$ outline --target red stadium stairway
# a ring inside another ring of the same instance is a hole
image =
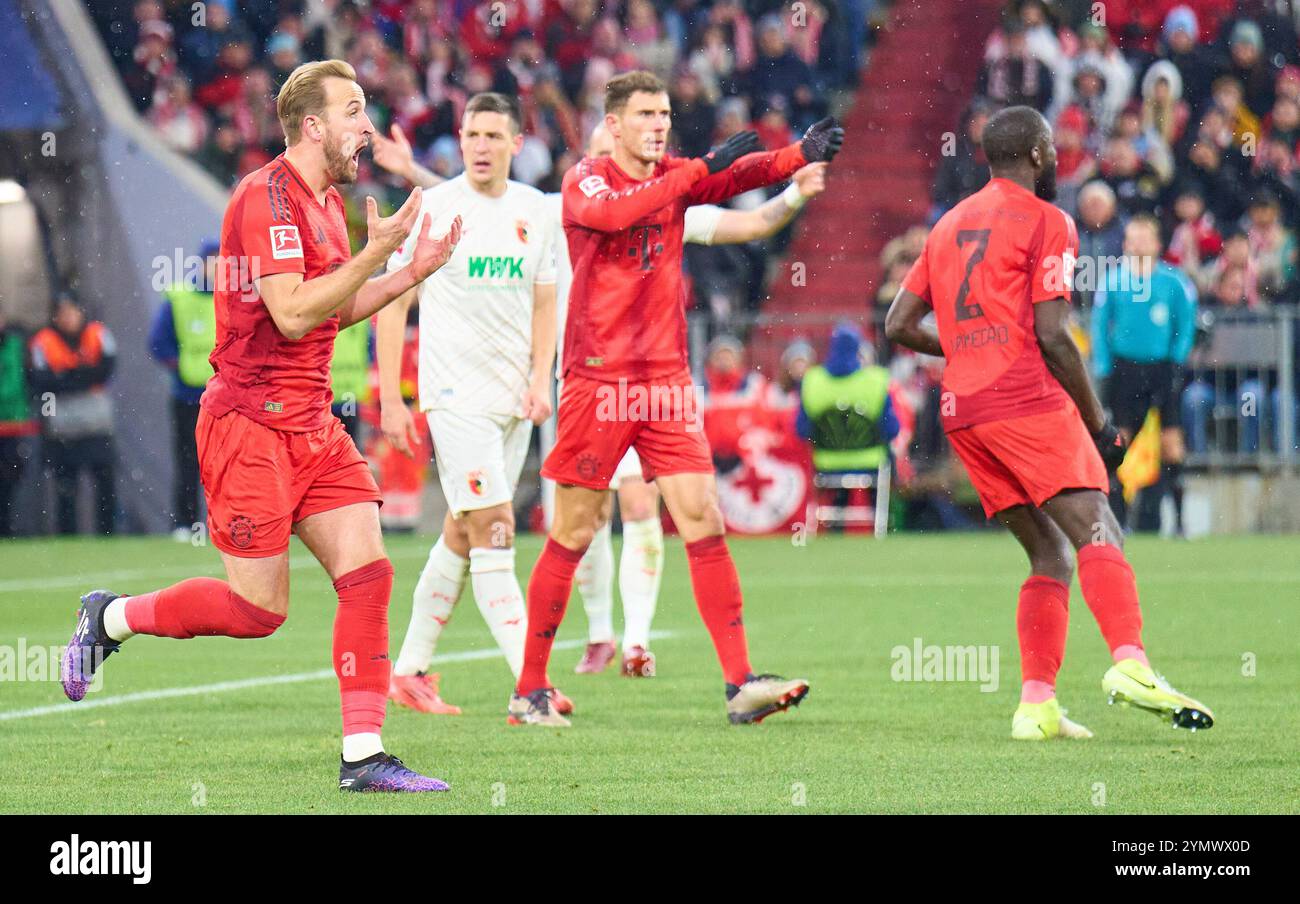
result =
[[[898,0],[888,28],[880,36],[852,108],[845,119],[846,147],[833,163],[828,190],[808,207],[789,251],[773,279],[763,313],[779,323],[754,331],[754,362],[770,373],[783,346],[797,335],[811,338],[821,354],[830,328],[829,319],[845,314],[865,320],[882,277],[878,258],[885,243],[926,218],[933,172],[940,158],[942,133],[957,129],[959,117],[971,97],[987,35],[995,28],[1001,3],[991,0]],[[807,284],[794,286],[795,265],[802,263]]]

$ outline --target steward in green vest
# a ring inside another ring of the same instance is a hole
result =
[[[801,384],[801,408],[798,419],[799,433],[812,442],[814,469],[819,472],[851,472],[876,470],[886,458],[889,443],[898,433],[898,424],[889,395],[890,373],[883,367],[863,366],[860,355],[862,336],[852,324],[841,324],[833,331],[827,362],[808,367]]]
[[[336,337],[331,365],[331,384],[333,395],[332,411],[343,423],[348,432],[360,448],[360,418],[359,407],[370,400],[370,345],[371,325],[369,320],[364,320],[339,331]]]
[[[216,342],[216,324],[213,291],[219,245],[210,239],[200,246],[200,255],[205,261],[204,282],[195,286],[189,280],[173,285],[161,293],[162,300],[151,327],[149,342],[151,356],[171,372],[171,385],[176,475],[173,504],[174,536],[179,540],[190,540],[198,523],[198,500],[200,485],[195,434],[201,395],[214,372],[209,360]]]
[[[29,390],[26,378],[28,343],[22,331],[8,322],[3,306],[0,306],[0,538],[12,536],[15,530],[13,501],[21,478],[31,454],[31,437],[37,433],[38,426],[29,403]]]

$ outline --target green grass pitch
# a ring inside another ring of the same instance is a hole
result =
[[[0,812],[331,813],[948,812],[1300,812],[1293,720],[1300,681],[1300,563],[1296,537],[1239,537],[1185,542],[1133,539],[1128,546],[1142,592],[1146,640],[1156,669],[1215,709],[1218,721],[1210,732],[1177,732],[1148,714],[1106,706],[1099,684],[1109,660],[1089,611],[1074,588],[1069,646],[1057,691],[1072,717],[1096,731],[1093,741],[1017,744],[1007,739],[1019,683],[1013,608],[1026,565],[1009,536],[975,535],[816,538],[803,547],[782,539],[730,541],[746,592],[746,617],[755,668],[810,679],[813,691],[800,709],[753,727],[727,725],[717,664],[693,603],[681,543],[671,537],[657,621],[659,677],[649,680],[571,674],[580,650],[572,645],[555,653],[551,676],[577,703],[573,729],[509,728],[503,716],[511,684],[504,661],[487,653],[493,643],[467,591],[441,641],[443,696],[465,708],[462,717],[434,717],[391,708],[384,734],[388,749],[453,786],[443,795],[344,795],[336,790],[339,714],[329,655],[334,597],[327,578],[295,540],[290,620],[274,637],[259,641],[134,639],[106,665],[104,687],[86,698],[106,706],[66,705],[58,685],[17,652],[66,643],[79,593],[97,586],[137,593],[195,574],[219,574],[218,554],[159,539],[20,541],[0,545],[0,658],[0,757],[11,779],[0,785]],[[925,645],[984,645],[999,651],[998,689],[987,693],[974,681],[894,681],[894,647],[912,647],[916,637]],[[390,623],[394,653],[406,627],[411,591],[432,538],[394,537],[388,540],[397,575]],[[585,640],[585,621],[576,595],[558,639],[575,645]],[[244,686],[115,702],[118,697],[232,682]],[[522,537],[518,572],[525,583],[540,542]]]

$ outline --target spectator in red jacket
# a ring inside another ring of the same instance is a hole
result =
[[[195,91],[195,98],[201,105],[213,111],[221,111],[237,101],[244,90],[243,77],[253,60],[252,44],[245,37],[234,37],[219,49],[214,76]]]

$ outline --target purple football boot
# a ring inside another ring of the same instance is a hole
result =
[[[359,792],[388,792],[392,793],[449,791],[450,785],[435,778],[423,776],[406,767],[398,757],[381,752],[354,763],[341,762],[339,785],[340,790]]]
[[[120,648],[120,643],[111,639],[103,629],[103,609],[119,596],[107,590],[95,590],[81,597],[81,606],[77,614],[77,623],[61,662],[61,681],[66,696],[74,702],[83,699],[98,669],[105,659]]]

